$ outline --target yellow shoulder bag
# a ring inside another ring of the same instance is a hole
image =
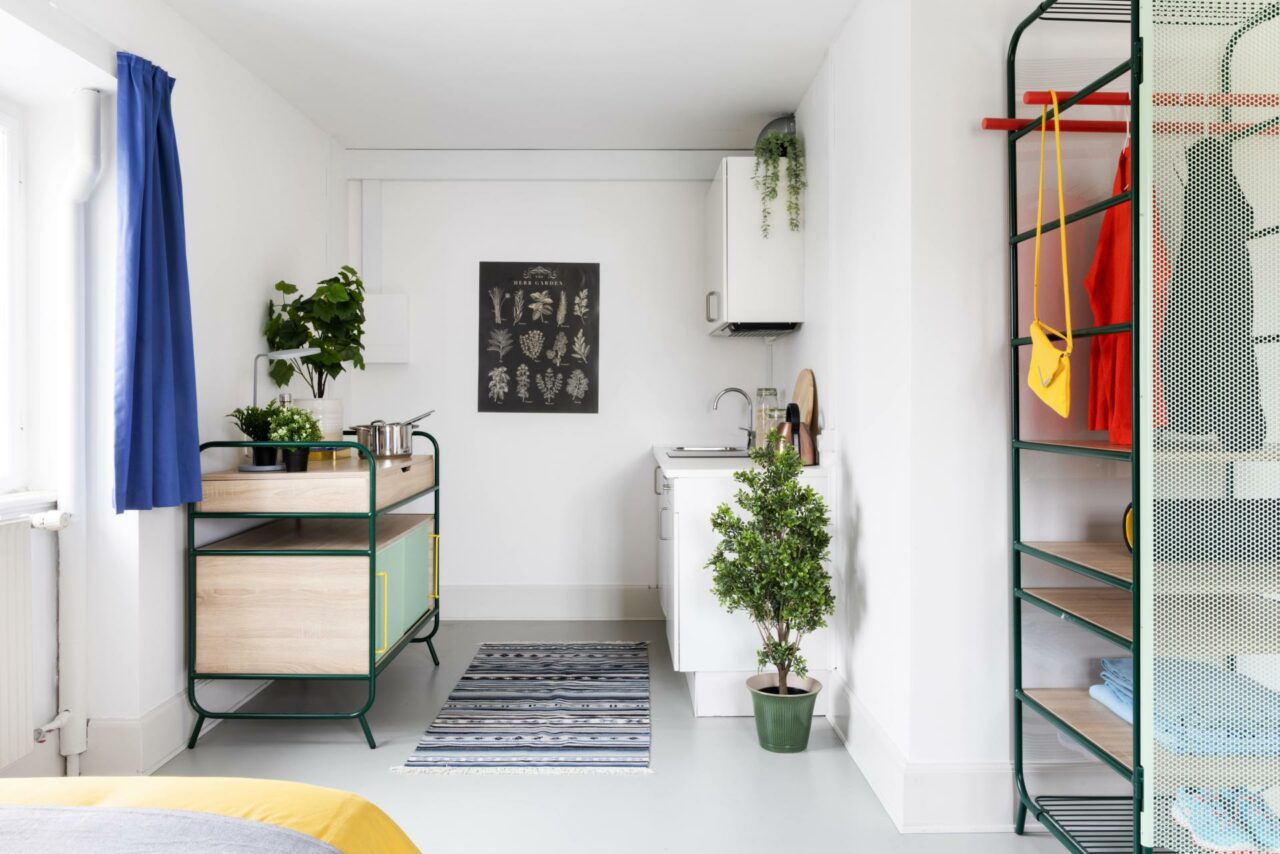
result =
[[[1030,362],[1027,381],[1030,388],[1042,401],[1064,418],[1068,416],[1070,407],[1070,370],[1069,357],[1073,349],[1068,267],[1060,130],[1057,92],[1051,92],[1054,111],[1054,134],[1056,155],[1060,245],[1066,332],[1060,332],[1039,319],[1038,305],[1044,186],[1045,149],[1047,133],[1047,107],[1042,107],[1041,137],[1036,232],[1035,238],[1033,292],[1033,319],[1029,329],[1031,344]],[[1065,349],[1059,350],[1050,338],[1056,338],[1065,342]]]

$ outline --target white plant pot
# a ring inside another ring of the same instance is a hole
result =
[[[341,400],[336,398],[312,398],[310,399],[295,399],[292,404],[301,409],[311,412],[318,420],[323,440],[335,442],[340,442],[344,440],[343,432],[344,426],[343,405]],[[345,456],[347,448],[342,450],[341,455]]]

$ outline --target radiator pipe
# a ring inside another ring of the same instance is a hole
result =
[[[97,90],[81,89],[73,95],[71,109],[71,153],[64,191],[69,228],[69,242],[66,296],[69,372],[66,383],[63,464],[58,486],[58,509],[71,515],[74,522],[59,534],[58,629],[58,671],[59,713],[67,715],[60,727],[60,751],[65,758],[67,777],[80,775],[80,756],[87,748],[88,525],[86,512],[89,420],[88,415],[89,386],[87,356],[87,284],[86,205],[98,183],[102,169],[101,120],[101,95]]]

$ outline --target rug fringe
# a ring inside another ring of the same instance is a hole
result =
[[[550,776],[563,775],[567,776],[582,775],[641,775],[654,773],[650,767],[636,768],[599,768],[579,767],[561,768],[544,766],[528,767],[487,767],[479,768],[457,767],[425,767],[393,766],[390,772],[405,775],[420,775],[424,776],[439,775],[472,775],[476,776],[495,775],[543,775]]]

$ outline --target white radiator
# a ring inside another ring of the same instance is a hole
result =
[[[0,768],[27,756],[34,747],[32,713],[32,638],[31,521],[24,519],[0,523]]]

